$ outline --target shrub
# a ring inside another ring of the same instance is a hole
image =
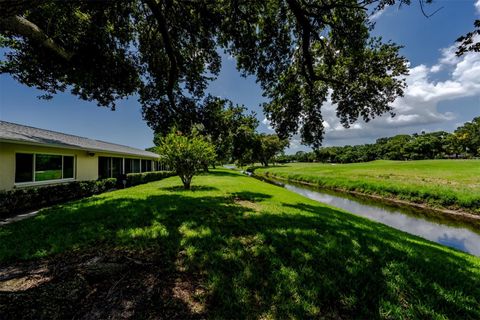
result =
[[[191,181],[194,175],[198,173],[200,170],[205,168],[206,164],[214,162],[216,157],[215,148],[212,143],[208,141],[205,137],[199,135],[197,131],[193,131],[191,135],[183,135],[173,131],[161,139],[161,143],[157,150],[164,158],[164,160],[169,167],[174,168],[176,173],[181,179],[186,190],[190,189]]]
[[[59,184],[47,186],[31,187],[11,190],[4,192],[0,192],[0,216],[15,214],[24,212],[35,209],[68,201],[82,198],[101,193],[115,188],[116,182],[114,178],[95,181],[77,181],[65,184]]]
[[[127,174],[127,186],[133,186],[150,182],[159,180],[175,175],[175,173],[170,171],[157,171],[155,172],[135,173],[131,173]]]

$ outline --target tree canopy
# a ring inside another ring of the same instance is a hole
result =
[[[44,90],[46,99],[59,91],[67,90],[83,99],[95,101],[100,105],[114,108],[116,100],[134,95],[139,98],[147,124],[156,130],[167,132],[172,126],[187,122],[197,112],[209,82],[220,73],[222,51],[236,59],[238,69],[244,75],[255,75],[268,101],[262,107],[282,140],[299,132],[304,143],[319,147],[324,134],[321,107],[328,98],[337,106],[337,115],[346,128],[360,117],[366,121],[385,112],[392,112],[390,103],[403,94],[405,83],[403,78],[408,70],[405,58],[399,55],[399,46],[371,36],[374,25],[369,18],[370,13],[393,4],[409,4],[410,0],[194,0],[71,1],[33,0],[13,1],[0,0],[0,44],[8,50],[1,63],[0,71],[11,75],[20,82]]]

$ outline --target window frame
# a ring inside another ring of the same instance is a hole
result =
[[[119,175],[124,175],[125,173],[125,159],[127,158],[115,156],[105,156],[101,155],[103,156],[98,156],[97,165],[97,172],[99,168],[100,170],[100,158],[103,158],[108,159],[109,166],[108,173],[108,177],[104,178],[101,178],[99,172],[98,175],[98,179],[102,180],[111,178],[115,178],[117,177],[113,174],[114,172],[113,168],[114,160],[115,159],[121,160],[120,172]]]
[[[32,181],[24,182],[14,182],[14,186],[18,187],[27,186],[42,185],[56,183],[71,182],[76,180],[77,170],[76,165],[77,167],[77,162],[76,155],[71,153],[42,152],[20,151],[14,151],[14,179],[17,168],[16,154],[29,154],[33,155],[32,174]],[[35,181],[36,165],[36,155],[47,155],[62,156],[62,179],[53,179],[49,180]],[[66,156],[73,157],[73,178],[63,178],[64,172],[64,157]]]

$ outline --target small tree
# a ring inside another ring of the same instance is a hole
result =
[[[278,154],[284,151],[285,148],[289,145],[289,141],[285,139],[281,139],[275,134],[261,134],[257,136],[258,140],[258,149],[256,153],[256,157],[264,166],[268,166],[270,161]]]
[[[165,158],[166,163],[174,170],[181,179],[186,190],[190,189],[192,177],[200,170],[203,169],[205,164],[214,161],[216,156],[213,145],[195,131],[189,136],[183,135],[174,131],[173,131],[163,138],[160,145],[157,149],[158,153]]]

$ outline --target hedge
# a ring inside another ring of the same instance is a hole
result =
[[[134,173],[130,173],[126,175],[127,179],[127,186],[133,186],[150,182],[160,180],[174,175],[176,174],[172,171],[154,171],[156,172]]]
[[[32,187],[10,190],[11,191],[0,192],[0,216],[12,215],[68,201],[82,198],[101,193],[115,188],[117,182],[116,178],[94,181],[77,181],[69,183],[37,187]]]

